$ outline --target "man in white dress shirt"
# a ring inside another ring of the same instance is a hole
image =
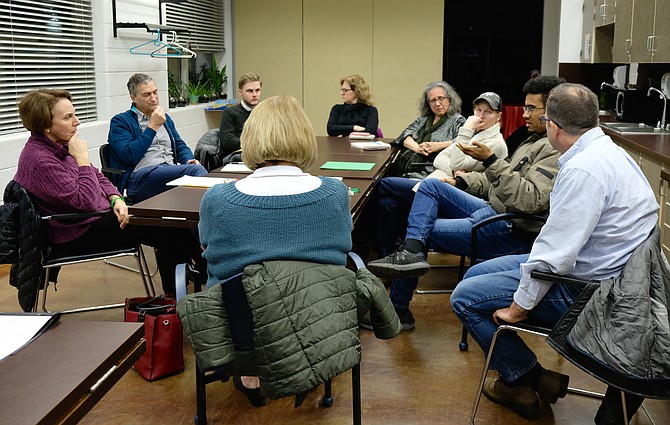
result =
[[[545,115],[539,118],[545,123],[550,144],[563,155],[559,158],[559,172],[550,199],[550,214],[529,254],[502,257],[481,263],[470,269],[452,294],[451,303],[454,311],[486,354],[496,328],[501,321],[512,323],[528,320],[551,326],[568,310],[580,288],[531,279],[531,270],[539,270],[591,280],[598,280],[618,276],[636,247],[646,240],[658,221],[658,206],[653,191],[637,164],[598,127],[598,99],[594,93],[582,85],[565,83],[553,89],[547,100]],[[505,332],[499,336],[491,364],[501,377],[487,379],[484,389],[485,396],[494,402],[505,405],[526,418],[537,418],[546,412],[546,403],[554,403],[566,393],[569,376],[541,368],[535,355],[515,333]],[[596,417],[596,424],[622,424],[621,404],[616,391],[608,391]],[[629,395],[632,406],[629,416],[635,413],[643,399]]]

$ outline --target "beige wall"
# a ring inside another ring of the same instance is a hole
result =
[[[302,0],[279,0],[275,1],[259,0],[243,0],[234,2],[234,60],[235,71],[233,84],[237,87],[237,80],[243,73],[254,72],[260,75],[263,83],[263,96],[267,97],[280,94],[290,94],[302,101]],[[234,96],[237,97],[237,89]]]
[[[441,79],[443,42],[443,0],[418,0],[411,2],[404,0],[278,0],[271,2],[259,0],[243,0],[234,3],[234,60],[236,76],[252,71],[260,74],[263,80],[263,97],[289,93],[301,101],[314,126],[317,135],[325,135],[328,114],[333,104],[340,103],[339,78],[356,73],[361,74],[371,86],[380,118],[380,125],[386,137],[395,137],[417,116],[419,98],[427,82]]]

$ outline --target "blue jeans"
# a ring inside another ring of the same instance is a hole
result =
[[[374,228],[374,249],[380,257],[385,257],[395,250],[395,245],[398,237],[403,238],[408,216],[415,194],[412,188],[419,181],[398,177],[385,177],[380,180],[375,189],[373,197],[374,207],[374,216],[369,218]]]
[[[478,343],[485,354],[487,354],[497,326],[493,320],[492,315],[496,310],[510,306],[520,281],[520,264],[527,260],[528,254],[500,257],[477,264],[469,269],[462,280],[456,287],[451,296],[451,304],[454,311],[474,340]],[[491,362],[491,368],[497,370],[504,381],[510,382],[520,377],[534,367],[537,362],[536,356],[515,332],[503,332],[498,338]],[[544,297],[530,313],[527,322],[543,326],[552,327],[568,309],[579,292],[580,288],[555,283]]]
[[[209,172],[201,165],[197,164],[160,164],[162,165],[148,166],[140,169],[132,173],[129,179],[127,187],[127,194],[131,201],[136,203],[149,198],[165,191],[171,187],[165,185],[171,181],[185,175],[194,176],[203,176]]]
[[[439,180],[430,178],[423,181],[416,192],[409,216],[406,237],[422,241],[426,249],[430,248],[440,252],[458,255],[469,255],[471,250],[471,234],[473,225],[480,220],[498,214],[486,201]],[[529,252],[532,243],[514,230],[511,221],[501,220],[484,227],[478,232],[477,258],[486,259],[507,255]],[[414,291],[419,283],[417,278],[392,279],[390,297],[394,305],[399,308],[408,308]]]

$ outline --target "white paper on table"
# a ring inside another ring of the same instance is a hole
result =
[[[362,150],[382,150],[389,149],[390,145],[384,142],[380,141],[371,141],[367,142],[352,142],[351,145],[354,148]]]
[[[238,180],[237,179],[229,178],[209,177],[203,176],[191,176],[185,175],[165,184],[171,186],[179,186],[202,187],[209,187],[213,186],[217,184],[223,184]]]
[[[34,338],[38,336],[60,317],[58,314],[15,314],[8,313],[4,314],[0,314],[0,335],[3,335],[0,339],[0,360],[12,354],[27,344]]]
[[[247,173],[251,173],[254,171],[250,169],[243,163],[228,163],[220,170],[223,172],[230,172]]]

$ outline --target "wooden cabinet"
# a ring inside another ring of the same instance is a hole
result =
[[[638,165],[647,179],[654,193],[657,200],[660,205],[661,183],[661,177],[660,179],[661,171],[664,167],[661,162],[624,143],[622,143],[613,137],[613,141],[626,151]],[[668,168],[667,164],[665,167]]]
[[[580,61],[584,63],[612,63],[612,53],[614,26],[614,18],[612,3],[613,0],[608,0],[609,3],[603,0],[583,0],[582,38],[580,57]],[[603,15],[604,11],[609,11],[609,15]]]
[[[670,171],[666,170],[670,167],[664,166],[665,169],[661,171],[660,177],[662,182],[661,196],[659,204],[661,208],[659,215],[660,219],[660,223],[659,224],[661,232],[661,246],[666,258],[670,258],[670,179]]]
[[[612,60],[615,63],[629,63],[630,58],[632,22],[633,4],[634,0],[617,0],[617,17],[613,33]]]
[[[634,0],[634,5],[632,17],[632,25],[630,49],[630,62],[651,62],[652,56],[649,49],[650,37],[653,33],[655,5],[656,0]]]
[[[647,179],[655,195],[657,201],[661,204],[661,177],[662,164],[658,161],[647,156],[641,153],[640,157],[640,161],[639,165],[643,173]]]
[[[596,27],[611,24],[615,22],[616,10],[616,4],[615,0],[596,0],[595,5],[595,18],[594,23]]]
[[[664,164],[629,145],[614,138],[612,139],[629,154],[637,163],[650,184],[660,208],[659,213],[659,226],[661,230],[661,244],[663,251],[667,258],[670,258],[670,165]]]
[[[670,21],[670,2],[667,0],[656,0],[655,7],[654,32],[650,41],[650,45],[652,56],[652,62],[670,62],[670,25],[668,24]]]
[[[616,15],[613,34],[612,55],[612,61],[616,63],[627,62],[670,62],[670,27],[667,23],[670,19],[670,2],[666,0],[617,0],[616,7]]]

